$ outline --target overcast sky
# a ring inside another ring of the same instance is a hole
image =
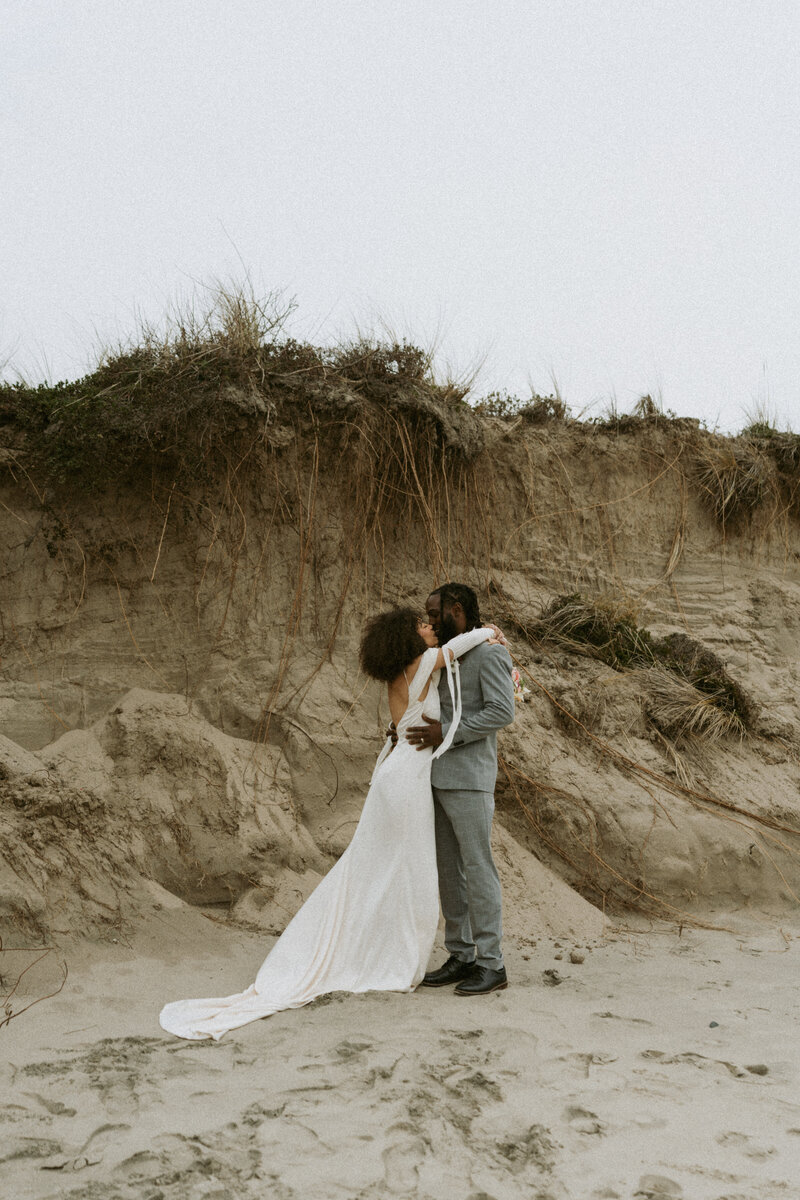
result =
[[[800,431],[800,7],[795,0],[237,0],[7,0],[2,8],[2,245],[0,249],[0,354],[30,377],[72,378],[90,366],[97,343],[130,335],[137,311],[156,319],[172,299],[215,277],[241,276],[243,263],[259,290],[281,289],[298,301],[294,332],[321,341],[382,320],[420,343],[438,337],[440,360],[463,370],[486,358],[477,390],[551,391],[553,375],[573,410],[600,411],[612,395],[624,410],[643,392],[660,393],[666,408],[738,429],[758,402]]]

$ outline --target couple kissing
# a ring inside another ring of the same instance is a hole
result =
[[[185,1000],[167,1004],[159,1016],[163,1029],[187,1039],[220,1038],[227,1031],[284,1009],[301,1007],[326,992],[413,991],[417,986],[440,987],[455,983],[458,995],[483,995],[508,986],[501,948],[501,889],[490,845],[497,763],[496,735],[515,718],[512,664],[501,632],[494,626],[481,626],[477,594],[465,584],[449,583],[435,589],[427,598],[425,619],[411,608],[396,608],[371,618],[362,635],[360,659],[363,672],[387,685],[392,725],[375,767],[359,822],[350,845],[288,924],[246,991],[227,997]],[[450,957],[441,967],[426,974],[439,920],[439,899],[445,921],[445,945]]]

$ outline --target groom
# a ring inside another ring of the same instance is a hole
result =
[[[463,713],[452,746],[432,764],[437,860],[441,903],[445,921],[445,944],[450,956],[441,968],[425,975],[423,984],[434,988],[455,983],[458,995],[481,995],[508,987],[501,949],[501,888],[490,845],[497,763],[496,733],[515,719],[511,660],[505,646],[483,644],[468,652],[459,662]],[[481,625],[477,596],[469,586],[450,582],[430,593],[425,610],[441,646],[453,637]],[[409,728],[406,738],[419,749],[440,745],[452,721],[452,704],[446,674],[442,672],[439,685],[441,722],[423,716],[426,724]]]

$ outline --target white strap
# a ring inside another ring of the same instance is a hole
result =
[[[457,635],[449,640],[442,649],[446,652],[448,651],[456,658],[460,658],[469,651],[484,642],[491,640],[494,635],[492,629],[487,627],[479,627]]]
[[[461,718],[462,702],[461,697],[460,674],[457,660],[451,662],[449,654],[445,654],[444,658],[453,712],[452,721],[447,733],[442,742],[434,751],[432,757],[437,758],[447,751],[451,746]]]
[[[447,751],[452,744],[462,716],[462,700],[458,657],[493,637],[493,629],[479,627],[451,639],[444,647],[444,659],[453,712],[452,721],[444,740],[434,751],[432,758],[438,758]],[[451,663],[449,649],[456,656]]]
[[[414,676],[411,681],[408,700],[409,704],[416,700],[433,672],[433,664],[438,654],[438,647],[432,647],[424,652]]]

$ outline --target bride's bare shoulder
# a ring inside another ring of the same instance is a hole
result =
[[[404,670],[388,685],[390,692],[395,690],[404,688],[406,684],[412,681],[423,662],[433,671],[440,665],[441,653],[435,646],[428,649],[406,666]],[[431,659],[435,659],[434,665],[430,667]]]
[[[420,655],[405,667],[404,671],[395,680],[391,686],[398,685],[405,682],[406,678],[410,682],[414,677],[423,659],[424,655]]]

